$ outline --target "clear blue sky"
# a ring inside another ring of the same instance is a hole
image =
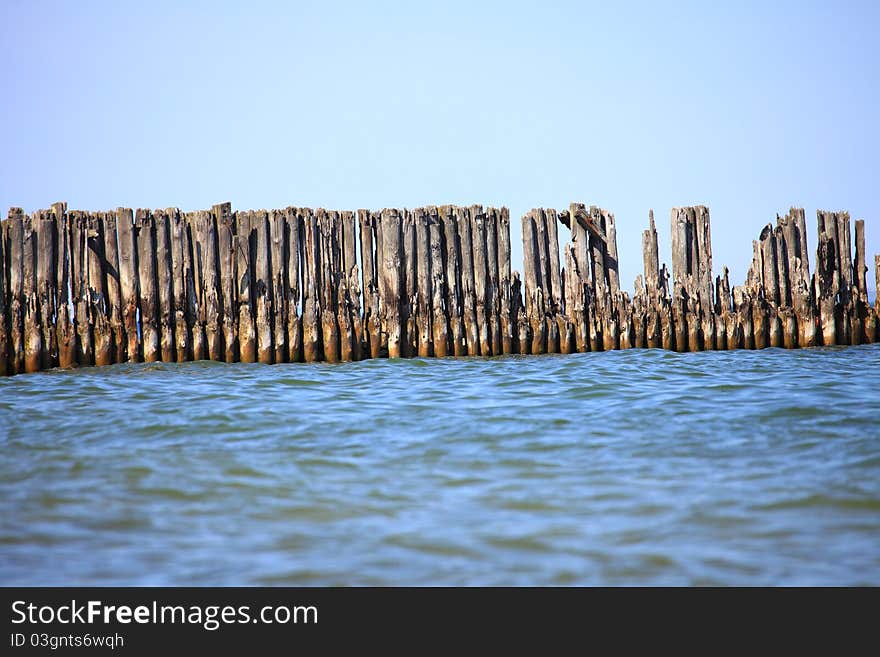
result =
[[[442,2],[396,3],[48,2],[0,0],[0,113],[0,207],[23,206],[28,212],[64,198],[74,208],[157,207],[205,208],[224,199],[241,208],[305,205],[349,209],[448,203],[509,205],[513,218],[536,206],[564,208],[573,200],[604,206],[617,215],[622,278],[628,289],[641,269],[640,236],[652,207],[657,215],[662,259],[669,263],[669,208],[703,202],[711,208],[716,271],[728,263],[735,283],[742,282],[760,227],[793,204],[807,209],[814,266],[816,208],[845,209],[866,221],[869,263],[880,250],[880,25],[878,3],[511,3]],[[515,267],[522,261],[517,220],[512,225]]]

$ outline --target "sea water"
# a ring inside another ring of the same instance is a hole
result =
[[[880,585],[880,345],[856,347],[677,354],[658,350],[495,358],[376,360],[345,364],[233,365],[210,363],[124,365],[16,376],[0,380],[0,582],[12,585]]]

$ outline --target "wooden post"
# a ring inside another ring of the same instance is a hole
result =
[[[117,215],[113,212],[104,212],[102,216],[105,265],[105,272],[107,303],[107,308],[112,336],[113,354],[113,363],[124,363],[126,356],[126,339],[123,319],[118,242]]]
[[[526,317],[531,329],[530,333],[531,337],[527,353],[534,354],[541,354],[546,353],[546,325],[544,321],[544,311],[542,287],[543,282],[541,278],[542,268],[538,242],[539,236],[538,226],[539,218],[538,211],[534,209],[522,216],[523,265],[525,308]]]
[[[741,337],[741,348],[751,350],[756,348],[755,342],[754,323],[752,313],[753,305],[746,286],[734,286],[732,295],[739,329],[738,333]]]
[[[58,366],[62,368],[70,368],[76,366],[76,332],[72,314],[70,299],[70,250],[69,245],[70,233],[66,202],[53,203],[53,211],[55,218],[57,231],[56,242],[58,250],[56,314],[55,331],[58,350]],[[7,264],[9,255],[7,251]]]
[[[499,212],[497,229],[498,239],[499,276],[500,294],[501,352],[506,355],[515,353],[516,316],[512,311],[513,304],[511,286],[511,257],[509,209],[503,206]],[[456,350],[456,355],[460,354]]]
[[[264,209],[254,212],[254,222],[251,226],[255,233],[255,251],[254,268],[256,277],[253,283],[256,313],[256,326],[257,360],[263,364],[272,364],[274,360],[272,301],[271,297],[270,240],[268,226],[268,214]]]
[[[617,310],[619,318],[619,349],[629,349],[635,347],[635,341],[633,311],[633,305],[627,292],[620,290]]]
[[[428,217],[431,302],[432,334],[433,356],[440,358],[450,355],[449,340],[448,319],[446,315],[444,286],[446,277],[442,244],[443,234],[438,211],[436,207],[431,207]]]
[[[433,354],[433,332],[431,315],[433,306],[431,263],[430,231],[428,214],[424,208],[418,208],[413,211],[415,225],[417,292],[416,325],[418,332],[418,356],[427,358]]]
[[[143,353],[143,360],[148,363],[158,361],[160,356],[157,280],[156,275],[156,249],[155,228],[152,214],[148,210],[138,209],[135,216],[135,223],[137,232],[138,264],[139,268],[138,272],[140,296],[140,314],[142,331]]]
[[[359,272],[357,264],[357,232],[354,212],[344,211],[340,213],[341,224],[343,280],[345,288],[344,300],[346,321],[350,327],[345,330],[351,334],[345,336],[346,342],[351,343],[351,359],[357,361],[363,359],[362,351],[363,335],[361,293],[359,282]]]
[[[487,300],[488,300],[488,269],[486,247],[486,218],[482,207],[475,205],[468,208],[471,219],[476,310],[478,337],[481,355],[487,357],[492,355],[492,349]]]
[[[399,211],[395,209],[383,209],[381,215],[381,256],[382,267],[379,273],[381,282],[381,294],[385,316],[383,322],[387,332],[388,356],[392,358],[401,358],[401,320],[400,315],[401,297],[401,250],[402,224]]]
[[[79,365],[84,366],[94,366],[93,332],[92,328],[94,320],[89,311],[88,273],[87,218],[84,212],[72,210],[71,215],[71,285],[73,292],[73,297],[77,338],[76,358]]]
[[[303,208],[301,212],[301,218],[303,225],[304,246],[303,251],[304,260],[303,275],[303,315],[302,319],[303,339],[303,352],[305,362],[314,362],[323,360],[322,331],[320,320],[320,305],[318,297],[320,291],[319,270],[318,259],[320,255],[319,230],[316,214],[310,209]]]
[[[789,284],[789,291],[797,325],[797,345],[801,347],[810,347],[816,345],[815,322],[810,287],[810,276],[806,257],[807,241],[803,209],[791,208],[788,215],[782,219],[788,264]]]
[[[467,355],[475,356],[480,354],[479,330],[476,312],[476,291],[473,250],[473,233],[470,218],[470,209],[456,206],[455,210],[460,242],[460,248],[462,272],[463,315],[464,331],[467,344]]]
[[[255,363],[257,359],[257,343],[255,323],[255,303],[253,290],[256,277],[253,256],[255,249],[255,238],[252,224],[256,223],[253,211],[239,211],[236,215],[237,233],[233,239],[236,256],[238,304],[239,313],[238,320],[238,332],[240,363]]]
[[[631,312],[631,318],[633,339],[632,346],[635,348],[643,349],[647,347],[647,295],[642,276],[638,275],[634,282],[634,288],[635,292],[633,298]]]
[[[339,322],[339,281],[342,268],[342,259],[339,252],[339,216],[337,212],[318,209],[318,224],[321,230],[321,289],[322,293],[321,318],[324,342],[324,360],[332,364],[342,360],[342,351],[340,347],[340,336],[342,332]]]
[[[90,212],[85,218],[85,237],[88,311],[93,334],[94,356],[94,363],[97,367],[112,364],[113,351],[112,338],[109,321],[106,312],[106,292],[104,266],[105,259],[103,251],[104,247],[104,242],[100,217]]]
[[[576,351],[582,353],[590,350],[589,335],[586,323],[584,303],[585,303],[584,290],[581,274],[578,267],[575,246],[570,243],[564,246],[565,258],[565,265],[563,269],[565,277],[565,306],[568,317],[574,326],[574,339]]]
[[[133,213],[131,209],[119,207],[116,211],[119,249],[119,261],[120,283],[122,306],[122,316],[126,340],[126,357],[129,362],[142,362],[141,342],[138,318],[139,296],[139,273],[137,239],[137,231],[133,223]],[[66,284],[62,283],[62,286],[66,292]],[[59,349],[61,353],[61,345],[59,340]]]
[[[658,242],[653,210],[649,211],[649,227],[642,234],[643,267],[646,292],[645,331],[646,348],[658,348],[662,346],[662,341],[659,310],[659,265]]]
[[[340,213],[336,211],[327,211],[326,215],[329,231],[325,240],[325,251],[328,255],[325,266],[325,286],[328,296],[328,305],[332,310],[332,321],[329,325],[336,335],[335,343],[337,350],[337,360],[342,361],[351,361],[352,357],[353,328],[347,311],[345,298],[348,292],[345,285],[341,233],[342,224]]]
[[[371,358],[378,358],[380,354],[381,339],[380,334],[379,283],[377,266],[376,231],[376,220],[368,210],[360,209],[358,215],[361,239],[362,285],[364,297],[364,342],[369,351]]]
[[[728,270],[726,266],[722,268],[723,275],[716,277],[715,288],[715,314],[717,319],[716,348],[719,350],[727,350],[735,348],[730,343],[734,341],[733,331],[733,325],[730,321],[731,313],[731,301]]]
[[[605,210],[591,207],[591,214],[596,224],[600,226],[606,237],[605,241],[601,242],[591,234],[591,238],[597,243],[601,252],[602,282],[604,301],[602,308],[604,312],[603,320],[603,338],[605,350],[619,349],[622,330],[623,316],[620,305],[620,290],[616,238],[616,228],[613,214]]]
[[[872,312],[870,308],[866,327],[867,339],[871,342],[880,342],[880,254],[875,255],[875,304]]]
[[[238,361],[239,355],[237,292],[236,287],[236,271],[237,257],[234,245],[234,238],[236,233],[235,218],[229,202],[212,205],[211,212],[216,223],[220,290],[219,303],[221,313],[222,339],[224,350],[223,359],[229,363]]]
[[[484,215],[486,251],[487,281],[487,287],[486,306],[489,341],[491,345],[492,355],[500,355],[503,351],[501,339],[500,304],[500,281],[498,258],[498,212],[495,208],[489,207]]]
[[[789,258],[782,219],[777,216],[777,225],[773,231],[772,238],[775,242],[777,274],[777,278],[779,287],[779,307],[792,306],[789,276],[789,269],[788,262]]]
[[[588,233],[589,237],[589,246],[592,264],[592,276],[593,298],[595,311],[593,312],[595,329],[599,333],[596,337],[596,346],[604,350],[610,350],[617,347],[616,340],[617,336],[611,334],[615,327],[612,321],[612,305],[608,288],[607,275],[606,252],[607,248],[605,243],[592,233]],[[589,210],[589,221],[601,230],[605,230],[603,212],[598,208],[592,205]]]
[[[702,325],[702,348],[711,350],[718,348],[718,330],[714,308],[713,270],[711,236],[710,214],[708,209],[704,206],[695,207],[697,222],[697,236],[699,252],[699,265],[698,284]]]
[[[880,315],[880,254],[876,254],[875,257],[875,310],[878,315]]]
[[[864,220],[855,220],[855,257],[853,265],[853,296],[851,312],[851,324],[852,328],[851,343],[856,344],[869,343],[871,341],[867,334],[868,315],[872,315],[868,302],[866,276],[867,268],[865,261],[865,245]]]
[[[554,273],[558,274],[558,237],[555,241],[550,233],[556,233],[556,213],[554,209],[536,209],[534,214],[536,243],[538,250],[538,256],[540,283],[544,305],[544,313],[543,320],[545,324],[546,348],[547,353],[560,353],[560,335],[559,324],[557,319],[561,305],[559,295],[561,291],[561,282],[554,280]],[[551,243],[556,241],[557,253],[554,258]]]
[[[584,223],[589,216],[584,204],[578,203],[571,203],[569,207],[569,221],[571,233],[571,240],[575,253],[575,262],[581,277],[584,282],[590,278],[590,273],[591,269],[588,255],[589,253],[589,239]]]
[[[9,222],[4,222],[0,218],[0,376],[6,376],[11,374],[8,331],[7,326],[8,312],[7,289],[8,258],[6,254],[7,250],[7,233]]]
[[[531,339],[530,328],[526,314],[522,296],[522,285],[519,271],[513,271],[512,276],[511,292],[512,302],[511,314],[516,317],[516,331],[514,339],[514,353],[523,354],[529,354]]]
[[[285,212],[287,227],[287,233],[288,255],[287,268],[288,345],[288,362],[299,362],[303,361],[302,348],[302,335],[300,299],[301,283],[302,242],[301,219],[295,208],[288,207]]]
[[[463,356],[467,354],[467,345],[464,331],[463,316],[463,309],[460,284],[461,270],[457,225],[454,207],[447,205],[440,208],[439,217],[443,234],[443,250],[445,265],[446,308],[448,313],[450,339],[452,346],[452,354],[456,356]]]
[[[287,335],[288,315],[287,297],[286,293],[287,285],[286,241],[285,237],[286,229],[286,223],[284,210],[271,209],[268,213],[268,235],[269,249],[268,258],[269,274],[268,278],[269,296],[272,302],[272,343],[274,347],[273,363],[285,363],[288,357]]]
[[[42,341],[37,292],[37,236],[34,224],[34,218],[30,215],[24,215],[22,221],[22,284],[21,303],[23,319],[24,372],[36,372],[40,370],[42,353]]]
[[[533,320],[533,353],[541,354],[554,351],[558,341],[558,327],[552,326],[549,320],[552,314],[552,300],[550,292],[550,270],[545,216],[543,208],[537,208],[530,211],[534,243],[535,280],[536,284],[534,294],[536,314]],[[542,326],[538,327],[537,322],[541,322]]]
[[[197,245],[200,251],[201,275],[201,291],[199,308],[200,316],[200,324],[204,326],[208,359],[222,362],[226,354],[222,343],[223,339],[220,321],[220,302],[217,229],[211,212],[206,210],[197,211],[196,223],[199,237]]]
[[[815,296],[818,308],[819,322],[823,345],[837,345],[836,299],[838,291],[839,281],[837,269],[838,248],[835,241],[837,237],[836,230],[836,223],[830,215],[821,211],[817,211],[819,239],[817,253],[817,266],[815,274]]]
[[[156,235],[156,270],[158,289],[158,301],[160,336],[160,345],[161,361],[166,362],[174,362],[176,358],[175,332],[173,304],[172,256],[170,229],[169,210],[156,210],[154,214]]]
[[[403,241],[401,245],[401,258],[403,258],[403,270],[401,284],[402,288],[400,304],[400,315],[401,331],[403,335],[400,351],[403,357],[408,359],[419,355],[419,325],[418,321],[419,309],[418,244],[416,237],[419,231],[416,227],[416,210],[404,210],[402,219],[403,223]]]
[[[318,278],[320,282],[319,290],[321,325],[324,354],[324,359],[328,362],[334,363],[340,361],[340,333],[338,320],[337,282],[339,269],[337,265],[339,260],[335,245],[336,241],[335,234],[336,215],[321,208],[317,210],[318,216],[318,243],[320,255],[318,262],[319,268]]]
[[[172,288],[173,302],[172,311],[174,319],[174,340],[177,362],[185,362],[191,360],[191,325],[188,320],[187,307],[187,282],[188,278],[185,261],[185,254],[188,244],[186,236],[186,224],[179,210],[174,208],[169,215]]]
[[[57,276],[56,258],[57,250],[56,246],[57,230],[54,213],[47,211],[41,211],[36,214],[37,226],[37,292],[42,346],[40,368],[44,370],[56,366],[58,361],[54,319],[56,315],[55,307]],[[5,285],[0,281],[0,297],[4,296]],[[5,361],[6,350],[0,350],[0,360]],[[0,279],[5,277],[5,272],[0,264]],[[0,263],[4,260],[0,254]],[[5,306],[5,299],[0,304]],[[0,315],[5,314],[0,310]]]
[[[203,303],[203,278],[200,257],[203,250],[198,246],[197,214],[192,212],[184,213],[185,235],[186,242],[183,253],[184,261],[186,304],[185,316],[187,325],[190,329],[191,357],[193,361],[207,360],[208,353],[201,308]]]

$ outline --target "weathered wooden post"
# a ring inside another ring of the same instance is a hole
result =
[[[478,322],[476,312],[476,290],[473,249],[473,233],[470,218],[470,209],[456,206],[455,210],[460,242],[462,273],[463,315],[464,331],[467,344],[467,355],[472,356],[480,355],[480,346]]]
[[[185,362],[191,360],[191,326],[188,321],[187,312],[187,274],[185,264],[185,251],[187,247],[186,230],[186,225],[180,211],[176,208],[171,211],[169,218],[172,286],[173,302],[172,311],[174,319],[174,340],[177,362]]]
[[[286,223],[284,210],[273,209],[268,212],[268,233],[269,249],[268,258],[269,274],[267,279],[269,287],[269,296],[272,302],[272,343],[274,347],[273,363],[283,363],[287,361],[289,352],[287,342],[288,311],[287,287],[286,238]]]
[[[8,311],[7,292],[7,260],[6,251],[8,222],[4,222],[0,218],[0,376],[6,376],[12,373],[8,364],[10,353],[7,326]]]
[[[235,218],[229,202],[212,205],[211,212],[216,223],[217,235],[220,293],[219,302],[221,311],[222,339],[224,350],[224,360],[231,363],[239,361],[238,316],[237,306],[238,296],[236,288],[237,274],[236,268],[237,260],[234,238],[236,234]]]
[[[497,209],[489,207],[484,215],[487,277],[486,286],[487,291],[486,300],[487,326],[492,355],[499,355],[503,352],[501,340],[500,305],[500,286],[499,279]]]
[[[817,251],[817,266],[814,279],[815,287],[815,296],[818,308],[820,329],[822,338],[822,345],[837,345],[836,301],[838,294],[839,278],[837,270],[837,259],[839,254],[836,242],[837,237],[836,220],[828,213],[817,211],[819,241]]]
[[[382,209],[381,218],[381,233],[382,269],[380,273],[381,283],[381,294],[384,304],[384,324],[387,330],[388,354],[389,358],[401,358],[401,320],[400,315],[401,297],[401,250],[402,224],[400,214],[397,209]]]
[[[40,370],[44,356],[44,348],[37,281],[38,257],[38,215],[25,215],[25,225],[23,251],[23,291],[24,295],[25,365],[27,372],[35,372]]]
[[[646,319],[646,348],[660,348],[662,344],[662,335],[660,323],[660,299],[658,239],[652,208],[649,212],[649,228],[642,232],[643,266],[647,300]]]
[[[468,208],[471,219],[474,275],[477,325],[480,355],[487,357],[493,355],[491,340],[487,299],[488,295],[487,289],[488,269],[486,247],[486,218],[482,206],[475,205]]]
[[[135,223],[137,234],[138,262],[138,273],[140,296],[140,314],[142,331],[143,359],[147,363],[159,360],[160,352],[159,340],[158,311],[156,268],[156,249],[155,228],[152,214],[148,210],[138,209],[135,214]]]
[[[37,295],[36,273],[37,265],[37,237],[34,227],[34,218],[30,215],[22,215],[21,226],[21,284],[22,338],[24,354],[24,372],[38,372],[41,364],[42,344]]]
[[[254,288],[256,275],[255,270],[252,245],[255,241],[252,226],[256,221],[252,211],[241,211],[236,214],[236,222],[237,232],[233,240],[236,256],[238,304],[239,313],[238,320],[239,357],[241,363],[255,363],[257,359],[257,343],[255,323]]]
[[[402,334],[401,355],[407,358],[418,356],[419,351],[418,298],[418,266],[417,257],[418,253],[416,219],[415,210],[403,209],[402,214],[402,231],[401,254],[402,261],[401,300],[401,330]]]
[[[57,284],[55,328],[55,335],[58,356],[57,361],[59,367],[70,368],[76,366],[76,333],[71,311],[70,296],[70,264],[69,241],[70,233],[68,222],[66,202],[56,202],[52,207],[56,225],[57,265],[56,276]],[[9,256],[7,251],[7,265]],[[10,308],[7,304],[7,313]]]
[[[337,216],[335,212],[329,212],[321,208],[318,212],[319,242],[320,251],[319,270],[321,309],[321,324],[324,359],[328,362],[334,363],[341,361],[340,346],[340,330],[338,322],[338,296],[339,260],[336,236]]]
[[[344,310],[347,321],[347,333],[345,337],[346,342],[351,344],[351,359],[357,361],[362,359],[363,332],[361,295],[357,262],[357,232],[354,212],[344,210],[341,214],[341,222],[343,281],[345,286],[344,303]]]
[[[183,262],[185,279],[185,315],[190,337],[190,350],[191,360],[198,361],[207,359],[207,346],[205,334],[205,327],[201,318],[201,308],[203,301],[201,265],[199,259],[201,251],[197,243],[199,234],[196,225],[196,213],[183,213],[185,242],[183,253]]]
[[[533,217],[535,233],[536,257],[536,263],[538,267],[538,278],[544,307],[539,320],[544,323],[545,349],[547,353],[558,353],[560,349],[560,333],[557,318],[559,303],[553,277],[553,257],[550,246],[551,223],[555,229],[556,215],[555,210],[540,208],[533,210]],[[556,268],[558,271],[558,254],[556,260]]]
[[[70,230],[71,284],[72,298],[74,313],[74,323],[76,334],[76,363],[82,366],[93,366],[92,320],[89,316],[87,284],[88,276],[85,236],[86,231],[84,214],[80,211],[70,211]]]
[[[288,207],[285,212],[287,227],[288,251],[287,273],[288,317],[288,362],[299,362],[303,361],[302,350],[302,334],[300,302],[300,295],[302,275],[301,271],[302,255],[302,240],[301,219],[295,208]]]
[[[423,208],[415,208],[413,214],[416,248],[416,283],[417,301],[415,315],[415,326],[418,333],[417,351],[418,357],[430,357],[433,353],[433,338],[432,315],[433,304],[431,264],[431,252],[429,218],[427,211]]]
[[[433,356],[438,357],[446,357],[449,353],[449,340],[448,319],[446,315],[444,286],[445,280],[445,273],[442,240],[442,229],[440,225],[439,214],[436,207],[431,207],[428,218],[431,303],[431,315]]]
[[[166,362],[174,362],[176,358],[176,347],[174,337],[175,333],[173,303],[172,255],[169,212],[173,212],[173,208],[169,210],[158,210],[154,211],[156,236],[156,263],[157,271],[161,361]]]
[[[268,214],[264,209],[254,212],[254,220],[252,227],[254,234],[254,264],[255,278],[253,282],[256,315],[255,319],[256,325],[257,360],[263,364],[272,364],[274,360],[273,330],[271,289],[270,252],[270,241],[268,229]]]
[[[133,214],[130,208],[119,207],[116,211],[116,215],[118,235],[120,283],[122,306],[122,316],[126,340],[126,357],[129,362],[142,362],[141,343],[138,319],[139,295],[139,276],[138,253],[136,237],[136,229],[133,223]],[[66,295],[67,284],[63,280],[61,286]],[[61,360],[61,345],[59,341],[59,360]],[[64,246],[66,252],[67,239]]]
[[[91,212],[85,216],[84,230],[86,266],[86,293],[89,320],[92,328],[94,352],[93,362],[97,366],[111,365],[113,357],[112,336],[106,310],[106,291],[104,269],[105,258],[103,252],[104,242],[100,217]]]
[[[113,353],[113,362],[118,363],[124,362],[126,357],[126,339],[123,321],[118,240],[117,218],[115,212],[106,212],[101,215],[103,230],[107,307],[112,335]]]
[[[442,225],[445,260],[445,270],[446,306],[448,313],[450,335],[453,355],[458,356],[463,356],[467,354],[467,345],[465,337],[463,319],[463,308],[461,296],[460,280],[461,276],[460,251],[454,207],[446,205],[440,208],[439,217]]]
[[[381,341],[381,325],[379,284],[377,264],[376,231],[376,220],[369,210],[359,209],[358,214],[361,239],[362,285],[364,297],[364,341],[372,359],[380,357]]]
[[[866,257],[865,250],[864,220],[855,220],[855,258],[853,266],[853,284],[854,296],[852,306],[851,321],[852,329],[851,344],[869,343],[873,340],[868,336],[869,330],[869,317],[874,318],[868,302],[866,277],[867,267],[865,261]]]
[[[544,320],[544,300],[542,291],[541,268],[541,261],[538,242],[539,234],[537,225],[539,220],[538,211],[534,209],[522,216],[523,267],[525,306],[526,317],[531,329],[531,338],[527,354],[541,354],[546,353],[546,324]]]
[[[291,298],[289,277],[290,273],[289,263],[291,247],[287,217],[288,209],[274,210],[270,213],[271,264],[272,291],[274,314],[274,331],[273,340],[275,348],[274,361],[278,363],[289,362],[291,349],[289,342],[290,338],[290,313],[296,311],[291,309]]]
[[[751,350],[755,349],[754,326],[752,314],[752,301],[749,295],[748,286],[735,286],[732,291],[732,295],[735,313],[738,326],[738,333],[741,338],[740,348]]]
[[[498,217],[499,279],[500,288],[501,340],[501,352],[506,355],[515,353],[516,316],[512,311],[513,303],[512,296],[510,228],[509,208],[502,207]],[[459,355],[458,350],[455,355]]]
[[[56,336],[54,319],[56,315],[55,307],[57,266],[57,250],[56,246],[57,230],[54,213],[47,211],[36,212],[37,228],[37,289],[42,348],[40,367],[45,370],[57,365],[58,360]],[[0,254],[0,278],[5,278],[5,271],[2,266],[3,258]],[[6,350],[0,350],[0,360],[5,360]],[[0,296],[4,296],[4,284],[0,282]],[[0,306],[5,305],[5,300],[0,302]]]
[[[200,323],[204,328],[208,360],[223,362],[225,355],[221,325],[218,260],[218,250],[217,229],[211,212],[206,210],[197,211],[196,222],[198,233],[198,248],[200,252],[199,260],[201,265],[201,290],[199,308]]]

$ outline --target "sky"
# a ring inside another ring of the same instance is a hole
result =
[[[641,237],[651,207],[657,219],[662,261],[670,262],[669,213],[673,206],[704,204],[710,207],[715,271],[727,264],[734,285],[743,282],[760,228],[793,205],[807,209],[811,266],[815,266],[815,209],[845,210],[866,221],[868,263],[880,249],[880,3],[813,2],[641,3],[609,2],[232,2],[54,2],[0,0],[0,209],[21,205],[28,212],[65,199],[71,208],[98,210],[120,207],[203,209],[227,199],[237,209],[303,206],[349,209],[473,203],[510,207],[514,268],[522,268],[519,217],[533,207],[567,208],[573,200],[603,207],[616,214],[622,283],[629,289],[642,268]]]

